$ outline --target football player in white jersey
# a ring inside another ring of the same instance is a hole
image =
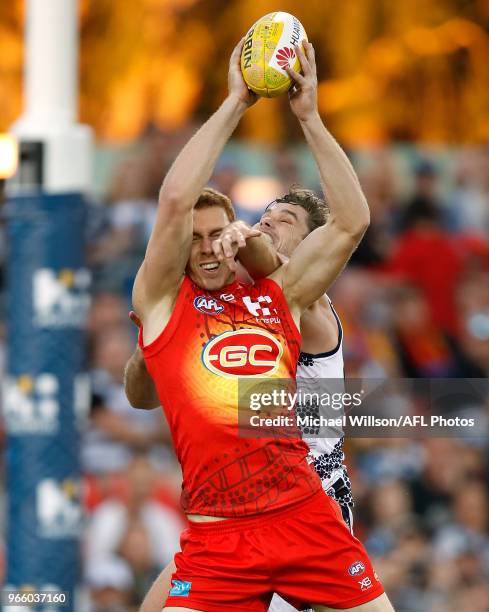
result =
[[[268,275],[288,258],[306,235],[327,221],[327,210],[319,205],[320,200],[313,192],[300,188],[292,188],[289,194],[270,203],[254,229],[241,221],[232,222],[213,243],[213,250],[219,259],[226,259],[232,267],[236,258],[253,278],[260,278]],[[301,317],[301,353],[297,370],[298,385],[308,389],[310,382],[320,380],[321,392],[325,392],[324,380],[331,379],[336,393],[344,378],[342,346],[343,334],[340,321],[329,298],[325,295],[308,309]],[[309,460],[320,476],[325,492],[339,503],[345,521],[352,530],[352,506],[351,487],[346,468],[343,464],[343,431],[329,429],[326,437],[318,437],[318,431],[303,431],[303,435],[310,448]],[[160,405],[152,379],[147,372],[141,352],[138,347],[125,367],[125,388],[128,399],[135,408],[152,409]],[[162,604],[170,586],[170,579],[173,569],[172,565],[163,570],[146,596],[140,612],[160,612]],[[277,612],[292,611],[296,609],[275,594],[268,611]],[[309,406],[296,406],[297,412],[316,412],[316,408]],[[130,318],[139,325],[137,317],[133,312]]]

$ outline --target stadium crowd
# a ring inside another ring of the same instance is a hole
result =
[[[362,243],[330,294],[343,322],[345,369],[348,378],[487,378],[489,374],[489,148],[420,150],[409,146],[349,151],[371,208],[371,225]],[[116,165],[103,203],[91,203],[87,256],[93,275],[93,302],[88,324],[89,358],[93,389],[90,421],[82,446],[87,522],[83,544],[86,583],[96,612],[135,611],[151,582],[179,548],[179,533],[186,523],[178,508],[180,477],[161,410],[134,410],[128,403],[123,390],[123,367],[135,346],[136,330],[128,318],[132,283],[152,227],[162,175],[186,137],[150,129],[135,149]],[[489,398],[476,405],[458,405],[456,409],[474,411],[484,426],[478,439],[430,437],[353,438],[346,442],[346,463],[353,481],[355,532],[364,541],[397,612],[488,612],[489,600]],[[266,205],[295,181],[314,187],[311,161],[301,149],[274,150],[256,160],[255,150],[234,141],[213,176],[213,186],[232,197],[240,217],[254,224]],[[0,318],[0,372],[5,358],[5,327]]]

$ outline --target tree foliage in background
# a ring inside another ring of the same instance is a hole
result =
[[[347,0],[340,3],[335,0],[280,0],[137,0],[80,0],[81,41],[81,76],[80,119],[94,126],[100,138],[122,140],[136,137],[150,121],[169,130],[210,114],[225,95],[228,57],[235,43],[259,16],[278,9],[292,12],[301,19],[316,50],[320,84],[320,108],[337,136],[346,143],[382,142],[388,140],[416,140],[430,142],[478,142],[489,139],[489,1],[483,0]],[[0,3],[0,129],[6,130],[21,112],[23,0]],[[286,97],[260,103],[247,114],[240,128],[240,136],[278,142],[298,136],[297,126],[288,111]]]

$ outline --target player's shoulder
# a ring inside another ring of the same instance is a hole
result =
[[[281,273],[280,274],[281,267],[270,275],[262,279],[256,280],[254,285],[257,290],[262,290],[266,288],[267,290],[277,294],[283,295],[283,283],[282,281],[283,277]]]
[[[269,280],[278,285],[282,290],[283,286],[284,278],[286,271],[288,263],[288,259],[284,256],[278,253],[277,254],[280,259],[282,263],[280,267],[275,270],[263,280]]]

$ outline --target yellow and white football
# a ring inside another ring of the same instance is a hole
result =
[[[284,69],[288,65],[296,71],[300,71],[301,66],[295,50],[298,44],[307,37],[303,26],[296,17],[288,13],[281,11],[270,13],[261,18],[251,27],[246,36],[241,57],[241,68],[245,82],[249,88],[260,96],[269,97],[275,97],[287,91],[292,86],[292,80]]]

